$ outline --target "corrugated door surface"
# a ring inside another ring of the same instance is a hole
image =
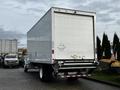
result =
[[[54,37],[55,35],[54,41],[55,55],[55,59],[83,59],[81,58],[88,59],[94,59],[94,48],[93,44],[94,46],[93,35],[94,35],[93,32],[93,17],[91,16],[84,16],[68,14],[58,13],[54,13],[54,30],[55,28]]]

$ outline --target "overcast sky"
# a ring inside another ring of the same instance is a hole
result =
[[[89,11],[93,11],[96,12],[97,16],[95,17],[97,18],[96,23],[96,34],[101,38],[102,38],[103,32],[107,33],[110,40],[112,41],[113,35],[115,31],[118,35],[120,38],[120,0],[0,0],[0,38],[15,38],[19,39],[19,45],[24,46],[26,46],[26,33],[45,13],[49,8],[53,6],[58,7],[74,9]]]

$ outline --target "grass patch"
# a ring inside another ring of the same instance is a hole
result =
[[[90,77],[94,79],[95,79],[109,82],[119,84],[120,86],[120,74],[116,73],[112,73],[103,71],[96,71],[92,73],[94,74]]]

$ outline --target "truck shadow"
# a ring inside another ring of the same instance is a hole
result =
[[[26,73],[29,77],[33,79],[41,85],[47,87],[48,89],[49,90],[80,90],[81,87],[82,89],[83,90],[85,87],[85,90],[91,90],[87,87],[85,86],[87,85],[83,85],[85,84],[81,82],[80,79],[79,79],[75,81],[69,81],[66,79],[58,78],[48,82],[42,82],[39,78],[39,76],[38,71],[28,71],[30,72]]]

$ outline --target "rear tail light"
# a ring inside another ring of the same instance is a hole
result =
[[[54,50],[52,50],[52,63],[54,63]]]
[[[54,50],[52,50],[52,54],[54,54]]]

